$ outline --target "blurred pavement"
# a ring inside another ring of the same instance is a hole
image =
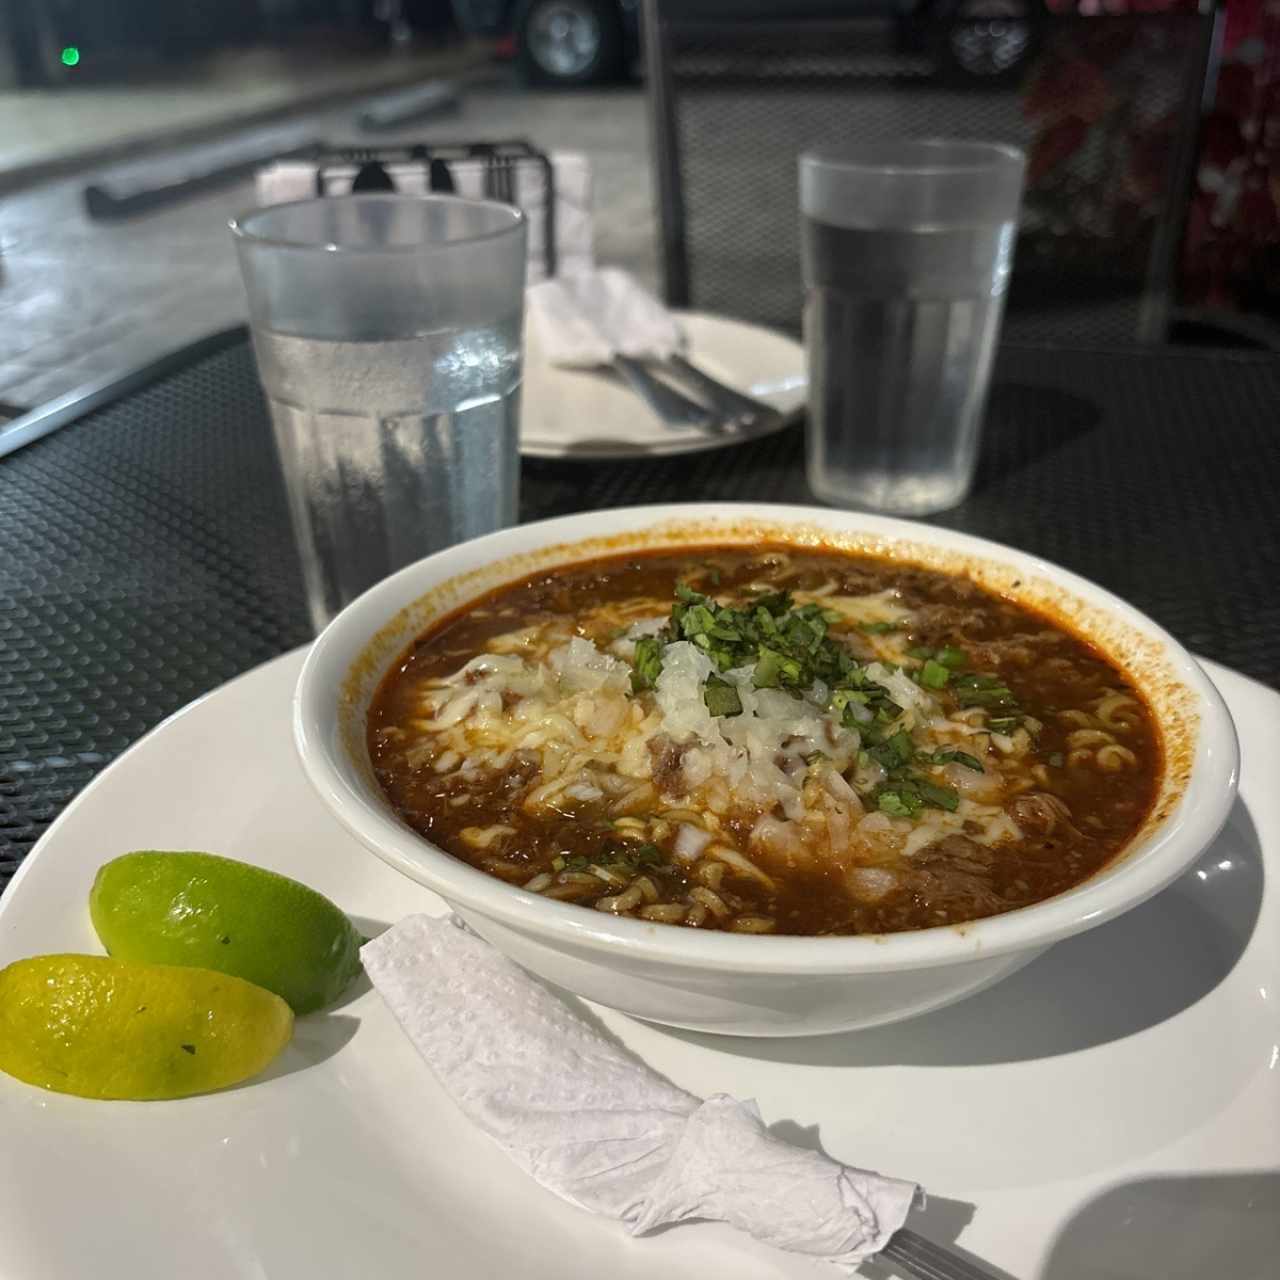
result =
[[[0,196],[0,404],[12,409],[33,407],[99,377],[124,372],[194,340],[245,319],[245,307],[226,220],[254,203],[248,178],[153,212],[114,223],[93,222],[84,212],[81,193],[93,169]],[[635,86],[594,92],[527,92],[506,72],[487,69],[473,74],[458,111],[392,132],[364,133],[356,126],[358,100],[289,118],[313,123],[318,136],[331,143],[380,144],[401,141],[471,141],[523,137],[544,149],[581,150],[590,156],[594,172],[597,258],[624,266],[655,286],[657,260],[647,133],[642,92]]]

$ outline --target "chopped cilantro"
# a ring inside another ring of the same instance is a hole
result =
[[[848,688],[839,688],[833,692],[830,705],[834,710],[842,712],[851,704],[866,705],[870,699],[870,695],[867,691]]]
[[[651,842],[608,849],[596,855],[574,854],[566,858],[558,857],[551,862],[554,869],[580,872],[587,871],[594,865],[607,869],[621,876],[632,877],[647,869],[656,869],[667,865],[668,860],[660,848]],[[556,867],[557,861],[562,864]]]
[[[974,771],[984,772],[984,768],[980,760],[972,755],[954,748],[943,748],[926,755],[922,755],[921,759],[934,764],[958,763]]]
[[[858,729],[863,743],[868,748],[882,743],[886,738],[885,730],[886,726],[874,718],[871,722],[851,722],[846,719],[845,723]]]
[[[989,674],[968,673],[953,677],[952,686],[957,700],[962,707],[983,707],[1013,713],[1018,711],[1016,697],[999,676]]]
[[[870,748],[869,755],[887,771],[891,771],[904,765],[910,761],[914,753],[914,745],[909,734],[900,730],[883,742]]]
[[[663,644],[657,636],[644,636],[636,641],[631,678],[631,686],[634,693],[654,687],[661,672],[663,664],[662,654]]]
[[[797,611],[788,616],[785,627],[781,629],[790,649],[812,655],[821,645],[827,632],[827,623],[820,613],[807,615],[803,612]]]
[[[963,650],[955,647],[948,646],[937,651],[933,656],[938,663],[951,670],[958,670],[966,666],[967,658]]]
[[[937,784],[925,778],[917,778],[915,782],[922,800],[925,805],[953,812],[958,808],[959,800],[959,792],[954,788]]]
[[[765,646],[760,646],[753,676],[753,682],[757,688],[776,688],[781,687],[802,688],[813,682],[804,680],[805,671],[801,662]]]
[[[756,608],[765,610],[776,617],[780,617],[788,612],[792,607],[792,600],[790,592],[786,590],[768,592],[757,597],[755,601]]]
[[[736,686],[713,674],[707,678],[703,694],[705,705],[712,716],[732,717],[742,713],[743,708]]]
[[[795,606],[788,591],[759,594],[744,609],[723,605],[681,583],[676,586],[676,600],[669,623],[659,638],[667,643],[683,638],[696,644],[711,657],[720,671],[752,665],[757,687],[808,688],[818,677],[831,684],[856,665],[851,655],[827,635],[831,619],[827,611],[815,604]]]
[[[848,727],[858,727],[866,740],[878,740],[883,736],[874,724],[870,724],[853,716],[848,709],[850,703],[856,703],[867,708],[872,714],[873,720],[882,726],[891,723],[901,715],[901,707],[890,698],[887,690],[866,676],[865,669],[854,664],[836,681],[832,697],[844,710],[843,723]]]
[[[838,689],[833,692],[830,707],[840,715],[840,722],[845,728],[862,730],[870,714],[865,709],[869,703],[871,695],[867,691],[850,689]],[[862,714],[857,714],[860,709]]]
[[[661,672],[665,646],[681,640],[691,642],[710,658],[718,672],[750,667],[754,687],[783,689],[796,696],[820,681],[832,691],[832,703],[847,728],[857,728],[868,745],[879,745],[903,712],[884,687],[870,679],[851,651],[828,631],[839,616],[818,604],[795,605],[788,591],[761,593],[742,607],[722,604],[682,582],[675,586],[675,599],[667,625],[657,635],[637,640],[631,682],[635,694],[654,687]],[[736,715],[742,710],[735,689],[717,677],[707,682],[704,697],[713,714]],[[883,625],[882,630],[900,629],[897,623]]]
[[[981,707],[998,714],[989,719],[986,727],[994,732],[1011,733],[1022,724],[1023,717],[1016,696],[998,674],[965,672],[961,674],[953,674],[950,686],[960,706],[964,708]]]
[[[897,631],[902,629],[900,623],[891,621],[869,621],[858,624],[860,630],[869,634],[884,634]]]
[[[928,688],[936,690],[946,687],[952,674],[947,667],[932,657],[925,661],[920,671],[920,683]]]
[[[878,793],[876,800],[879,811],[895,817],[913,817],[919,810],[919,806],[912,807],[898,791],[883,790]]]
[[[1022,718],[1019,714],[989,718],[986,727],[994,732],[1006,734],[1010,734],[1022,724]]]
[[[715,616],[707,606],[699,603],[691,605],[681,614],[680,629],[683,638],[694,640],[704,637],[709,638],[715,631]]]
[[[955,812],[959,804],[959,794],[956,789],[934,783],[916,775],[909,775],[895,780],[876,789],[873,795],[878,809],[892,816],[914,818],[927,806]]]

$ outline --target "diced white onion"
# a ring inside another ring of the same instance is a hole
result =
[[[895,873],[885,868],[873,867],[855,867],[848,874],[847,881],[852,895],[860,901],[869,904],[877,903],[899,886],[899,878]]]
[[[678,826],[673,847],[675,855],[682,860],[695,861],[714,838],[710,833],[690,824],[682,823]]]

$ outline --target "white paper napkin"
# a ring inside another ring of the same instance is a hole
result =
[[[635,358],[665,359],[682,348],[682,336],[674,317],[628,273],[615,267],[596,270],[562,272],[558,277],[531,286],[526,292],[528,324],[536,330],[540,350],[554,366],[583,368],[608,364],[615,352]]]
[[[703,1101],[669,1083],[579,1016],[547,988],[454,920],[413,915],[368,944],[360,952],[371,981],[437,1078],[467,1116],[540,1184],[582,1209],[620,1219],[633,1235],[690,1218],[723,1220],[774,1246],[816,1256],[850,1269],[880,1250],[903,1222],[918,1193],[917,1185],[841,1165],[823,1155],[786,1144],[767,1133],[755,1103],[718,1095]]]

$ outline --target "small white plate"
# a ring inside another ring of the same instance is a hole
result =
[[[759,431],[717,435],[686,428],[674,429],[665,426],[642,399],[609,371],[567,370],[551,366],[542,355],[534,326],[527,326],[521,403],[521,452],[526,456],[585,460],[645,456],[665,456],[723,448],[776,431],[796,421],[808,397],[804,348],[791,338],[770,329],[714,315],[678,312],[689,359],[715,378],[780,410],[783,421]]]
[[[922,1181],[932,1201],[912,1223],[941,1241],[954,1241],[1022,1280],[1260,1280],[1274,1276],[1280,1230],[1280,808],[1280,696],[1238,674],[1209,666],[1239,728],[1243,760],[1240,798],[1222,835],[1183,879],[1131,913],[1057,946],[1007,980],[952,1007],[889,1027],[811,1040],[726,1040],[646,1026],[601,1008],[602,1021],[650,1064],[687,1090],[755,1097],[779,1133],[846,1161]],[[262,1078],[220,1094],[166,1103],[101,1103],[47,1093],[0,1075],[0,1276],[46,1280],[417,1277],[553,1280],[588,1276],[824,1280],[830,1268],[771,1250],[717,1224],[684,1225],[640,1240],[545,1193],[464,1120],[366,985],[333,1012],[299,1019],[294,1042]],[[279,658],[204,698],[142,740],[75,800],[29,857],[0,904],[0,966],[27,954],[100,950],[87,914],[87,894],[99,863],[130,848],[205,848],[253,861],[304,880],[336,899],[368,933],[412,911],[441,912],[443,903],[362,850],[329,817],[304,780],[291,743],[289,709],[302,652]]]

